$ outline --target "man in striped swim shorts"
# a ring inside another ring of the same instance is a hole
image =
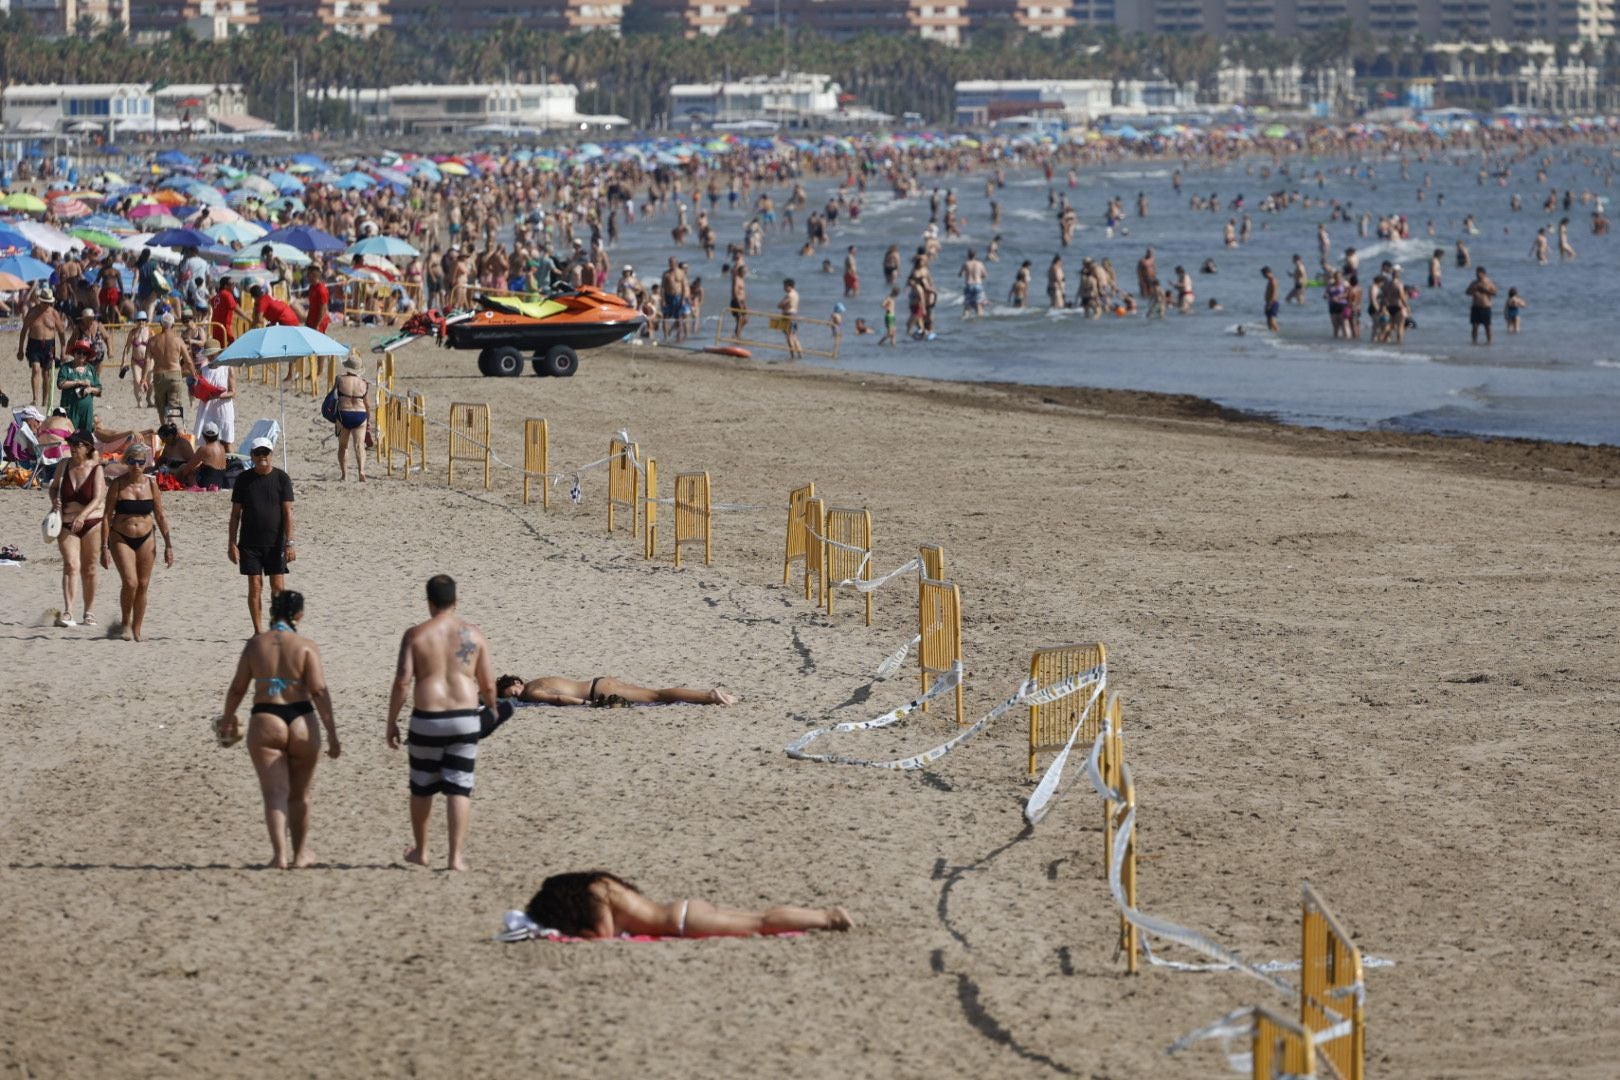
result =
[[[435,795],[445,796],[449,839],[448,869],[460,872],[468,869],[463,853],[471,815],[470,803],[481,731],[480,702],[499,715],[493,664],[483,632],[456,616],[456,583],[446,575],[436,575],[426,584],[430,619],[409,629],[403,636],[388,709],[387,742],[395,750],[401,743],[398,719],[408,692],[414,701],[408,729],[409,784],[413,843],[404,854],[405,861],[427,866],[427,832]]]

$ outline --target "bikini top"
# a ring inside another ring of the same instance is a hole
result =
[[[270,696],[283,696],[289,688],[303,684],[300,678],[269,677],[255,677],[254,681],[264,685],[265,693]],[[271,630],[293,632],[294,629],[290,623],[279,619],[272,621]]]
[[[155,505],[153,499],[120,499],[115,502],[115,513],[120,515],[149,516],[154,513]]]
[[[96,467],[92,467],[88,472],[84,480],[70,490],[71,477],[65,471],[60,491],[61,504],[78,503],[83,504],[87,501],[86,497],[93,491]]]

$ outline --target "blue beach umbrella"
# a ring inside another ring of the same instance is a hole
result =
[[[10,229],[0,228],[0,252],[14,252],[24,254],[31,252],[33,245],[25,236]]]
[[[25,281],[33,282],[49,279],[54,270],[50,265],[27,254],[19,254],[0,258],[0,272],[11,274]]]
[[[343,251],[346,245],[335,237],[319,229],[309,226],[297,225],[275,230],[262,239],[267,242],[279,242],[309,253],[326,253]]]
[[[344,190],[364,190],[376,185],[377,181],[368,175],[357,171],[353,171],[344,175],[334,182],[332,186]]]
[[[245,367],[303,356],[348,356],[351,348],[312,328],[300,326],[269,326],[248,331],[215,357],[213,362],[224,366]]]
[[[364,239],[352,245],[344,251],[344,256],[366,255],[388,257],[414,257],[420,254],[418,250],[404,240],[390,236],[377,236]]]
[[[162,166],[174,168],[195,168],[197,163],[191,157],[177,150],[168,150],[158,153],[154,159],[155,163]]]
[[[215,245],[215,239],[202,231],[189,228],[173,228],[163,230],[153,235],[147,242],[148,246],[158,246],[178,249],[187,247],[208,248]]]
[[[285,195],[302,193],[305,185],[297,178],[288,173],[278,171],[269,173],[265,178],[276,190],[280,194]]]

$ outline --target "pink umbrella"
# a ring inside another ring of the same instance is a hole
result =
[[[127,215],[132,221],[147,216],[165,214],[169,212],[167,207],[158,203],[152,202],[150,203],[143,203],[132,208]]]
[[[51,211],[56,217],[64,219],[72,219],[87,216],[93,211],[83,201],[72,197],[62,197],[51,201]]]

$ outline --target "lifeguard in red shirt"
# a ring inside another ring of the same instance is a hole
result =
[[[239,306],[233,283],[228,277],[221,279],[219,286],[211,301],[210,309],[211,335],[216,343],[222,347],[230,345],[236,338],[232,328]]]
[[[306,270],[308,287],[307,292],[307,309],[304,325],[324,334],[330,324],[330,293],[318,266],[312,263]]]
[[[295,307],[268,294],[263,285],[255,283],[249,291],[254,304],[253,328],[269,325],[294,326],[303,325],[303,321]]]

